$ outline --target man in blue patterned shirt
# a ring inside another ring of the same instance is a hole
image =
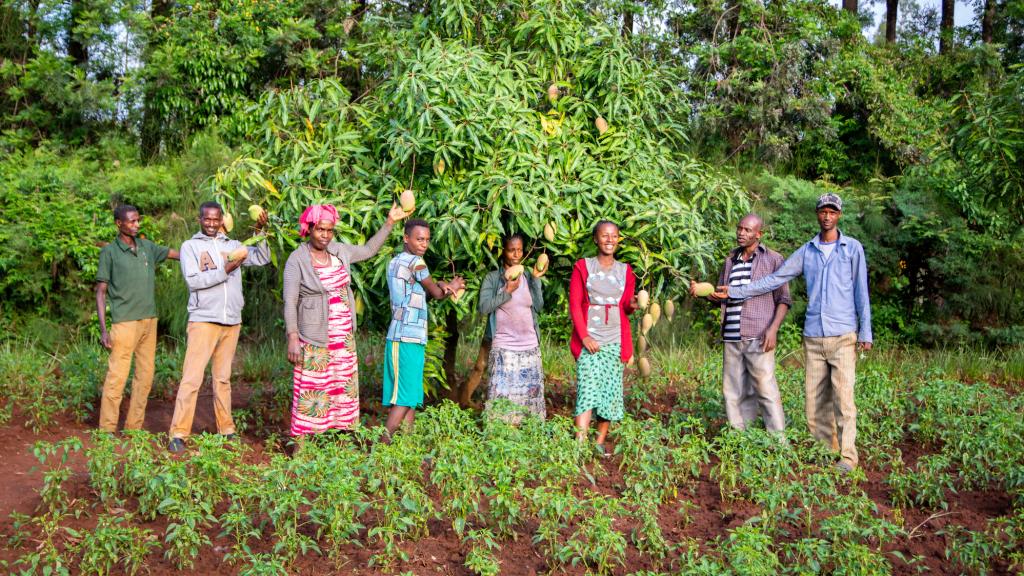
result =
[[[805,278],[808,302],[804,326],[806,414],[811,435],[839,450],[842,459],[836,465],[842,472],[849,472],[859,464],[855,445],[856,431],[856,410],[854,395],[856,348],[866,351],[872,348],[871,317],[865,255],[861,243],[854,238],[841,234],[837,226],[842,213],[842,200],[837,194],[825,194],[819,197],[816,208],[820,232],[791,255],[775,273],[744,286],[719,286],[715,296],[744,299],[768,292],[801,275]]]
[[[405,421],[412,425],[416,408],[423,406],[423,372],[428,334],[428,318],[427,297],[442,299],[453,295],[466,286],[463,279],[457,275],[449,282],[435,282],[423,258],[429,246],[430,232],[428,223],[420,218],[406,221],[404,229],[404,250],[389,262],[387,275],[392,315],[386,338],[383,374],[383,405],[390,408],[385,426],[389,434],[393,434]]]

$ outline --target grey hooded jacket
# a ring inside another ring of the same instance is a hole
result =
[[[188,309],[190,322],[208,322],[226,325],[236,325],[241,323],[241,312],[244,305],[241,268],[237,268],[229,274],[224,272],[228,254],[243,245],[239,241],[231,239],[222,233],[213,238],[199,232],[182,244],[180,251],[180,266],[189,291]],[[270,262],[270,252],[266,240],[248,248],[248,255],[241,266],[263,266]]]
[[[329,294],[319,280],[319,276],[313,267],[308,243],[304,242],[292,252],[285,265],[283,282],[284,316],[287,336],[296,332],[302,341],[321,347],[327,347],[328,311]],[[339,258],[347,270],[351,264],[369,259],[378,253],[392,229],[392,225],[386,224],[363,245],[353,245],[332,241],[327,245],[327,252]],[[356,329],[356,316],[354,309],[354,294],[350,283],[347,293],[347,303],[352,310],[353,333]]]

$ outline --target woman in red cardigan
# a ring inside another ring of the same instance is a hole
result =
[[[574,416],[579,441],[586,441],[592,418],[597,420],[596,450],[601,455],[608,456],[604,443],[611,421],[620,421],[624,414],[623,387],[623,369],[634,353],[628,316],[637,307],[634,298],[635,276],[630,266],[614,258],[620,240],[618,225],[609,221],[601,221],[595,226],[593,236],[598,251],[597,256],[578,260],[574,265],[570,284],[569,305],[573,329],[570,345],[577,362],[577,395]]]

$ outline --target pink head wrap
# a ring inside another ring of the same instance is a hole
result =
[[[300,237],[306,237],[319,221],[338,222],[338,217],[336,209],[333,205],[311,205],[305,209],[299,219],[299,233]]]

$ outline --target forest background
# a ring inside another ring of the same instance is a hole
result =
[[[141,208],[146,237],[174,246],[195,231],[195,206],[210,197],[223,201],[239,223],[234,236],[249,236],[245,207],[258,202],[272,213],[272,239],[278,263],[297,242],[294,217],[309,202],[330,201],[342,207],[341,239],[358,242],[374,232],[398,191],[412,187],[421,199],[416,213],[435,224],[430,264],[439,277],[458,271],[471,279],[470,296],[461,304],[435,307],[435,350],[434,380],[452,379],[455,342],[479,336],[472,312],[477,282],[496,262],[500,234],[518,230],[531,237],[531,257],[544,250],[555,259],[545,287],[550,303],[543,325],[554,340],[567,337],[564,301],[570,262],[587,251],[590,225],[604,216],[623,223],[625,252],[656,299],[676,299],[685,317],[679,337],[714,338],[717,312],[683,297],[689,277],[713,278],[741,214],[752,207],[767,217],[765,244],[788,254],[814,233],[813,198],[826,191],[839,192],[847,203],[841,229],[863,241],[868,255],[875,333],[885,343],[931,346],[1017,346],[1024,342],[1024,269],[1020,245],[1024,207],[1024,1],[988,0],[971,3],[967,26],[955,26],[952,0],[935,9],[906,0],[885,2],[886,19],[875,31],[871,7],[845,0],[841,8],[820,0],[754,1],[329,2],[224,0],[183,2],[5,0],[0,6],[0,309],[4,336],[53,352],[98,335],[91,288],[100,244],[115,237],[110,207],[125,201]],[[245,340],[256,344],[281,338],[279,266],[246,276]],[[163,266],[158,283],[161,330],[171,348],[184,337],[185,287],[175,266]],[[370,331],[384,329],[383,264],[401,244],[396,236],[376,259],[358,268],[356,280]],[[784,336],[797,341],[803,303],[797,302]],[[550,222],[556,235],[546,241],[541,230]]]

